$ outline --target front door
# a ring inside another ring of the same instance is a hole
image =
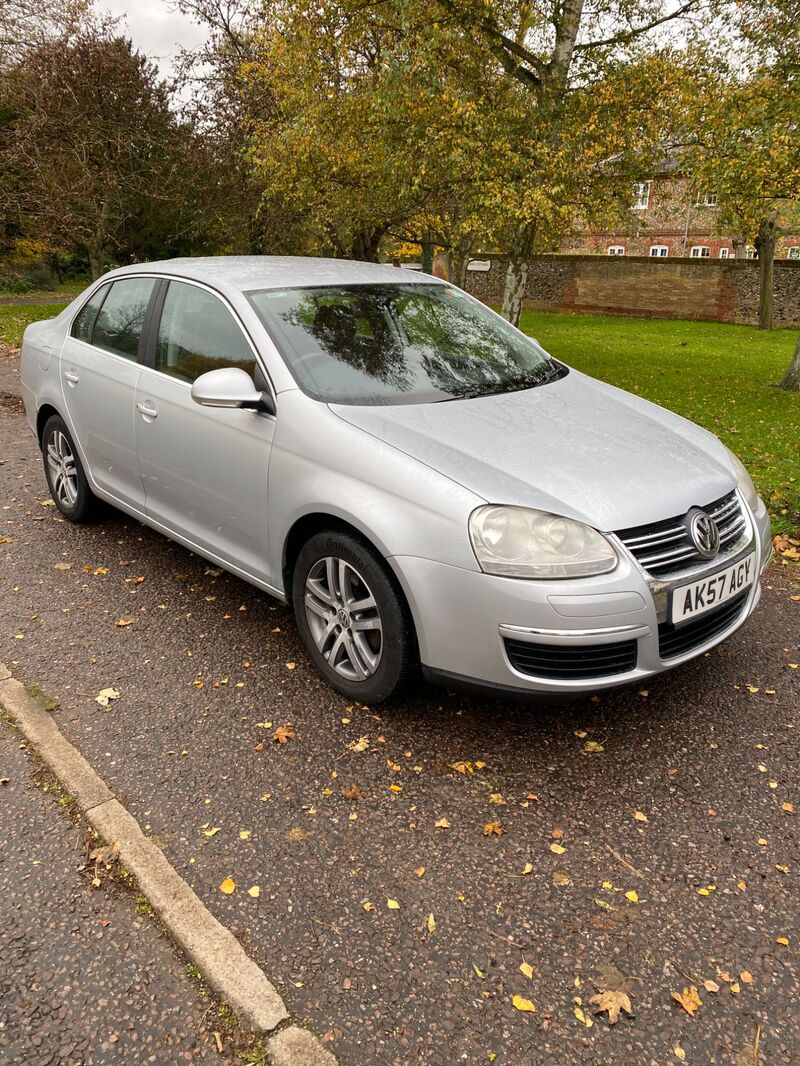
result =
[[[252,347],[229,307],[216,294],[197,284],[172,280],[168,285],[151,356],[152,366],[143,366],[136,393],[136,442],[148,516],[201,550],[269,583],[267,568],[267,475],[275,418],[252,410],[210,408],[198,406],[190,397],[191,385],[200,374],[215,368],[237,366],[254,376],[257,364]]]
[[[142,344],[142,332],[156,280],[148,277],[128,277],[101,286],[78,312],[61,353],[60,366],[65,409],[78,446],[92,479],[99,488],[121,502],[143,511],[144,495],[135,446],[134,399],[139,373],[138,353]]]

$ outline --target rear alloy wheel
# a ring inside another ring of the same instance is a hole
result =
[[[88,522],[97,517],[100,509],[100,503],[90,490],[77,450],[64,420],[59,415],[52,415],[45,425],[42,437],[42,450],[45,473],[51,495],[58,509],[65,518],[74,523]]]
[[[368,704],[387,699],[395,693],[412,669],[414,644],[412,628],[406,605],[383,561],[367,545],[347,534],[332,531],[315,535],[300,552],[293,576],[293,602],[298,626],[310,655],[320,673],[335,689],[350,698]]]

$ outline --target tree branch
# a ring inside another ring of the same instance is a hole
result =
[[[580,43],[575,46],[575,51],[588,51],[617,44],[625,44],[650,31],[661,25],[680,17],[699,6],[701,0],[687,0],[675,10],[647,23],[619,33],[605,39]]]

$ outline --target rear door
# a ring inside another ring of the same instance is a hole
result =
[[[257,411],[200,407],[190,397],[191,384],[202,372],[224,367],[240,367],[252,376],[259,375],[254,348],[230,307],[213,291],[196,283],[170,280],[160,300],[160,313],[156,310],[151,333],[152,344],[136,390],[136,443],[143,482],[147,515],[201,550],[267,583],[267,475],[275,418]]]
[[[144,503],[144,491],[139,473],[134,434],[134,400],[139,371],[139,354],[144,349],[143,332],[156,281],[151,277],[131,276],[102,285],[83,306],[75,318],[61,354],[60,367],[65,409],[80,450],[96,485],[119,501],[142,511]]]

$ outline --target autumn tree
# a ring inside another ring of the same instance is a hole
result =
[[[128,42],[88,25],[67,39],[48,40],[0,75],[4,122],[0,129],[0,169],[5,179],[0,187],[0,208],[16,212],[26,230],[54,246],[85,251],[94,277],[102,273],[111,257],[129,258],[181,241],[195,224],[191,203],[193,172],[191,133],[176,119],[166,86],[159,81],[154,66]]]
[[[581,211],[591,219],[608,210],[608,190],[613,186],[627,189],[645,165],[646,150],[658,151],[656,129],[664,120],[655,114],[667,100],[669,85],[649,80],[664,53],[666,31],[676,38],[688,17],[698,17],[703,7],[701,0],[668,3],[657,0],[567,0],[552,5],[548,0],[532,0],[522,5],[509,5],[494,0],[434,0],[443,25],[458,53],[480,46],[486,68],[495,66],[519,89],[525,101],[523,139],[510,147],[505,188],[508,262],[502,312],[513,322],[518,323],[527,275],[527,263],[534,250],[564,228],[566,219]]]

